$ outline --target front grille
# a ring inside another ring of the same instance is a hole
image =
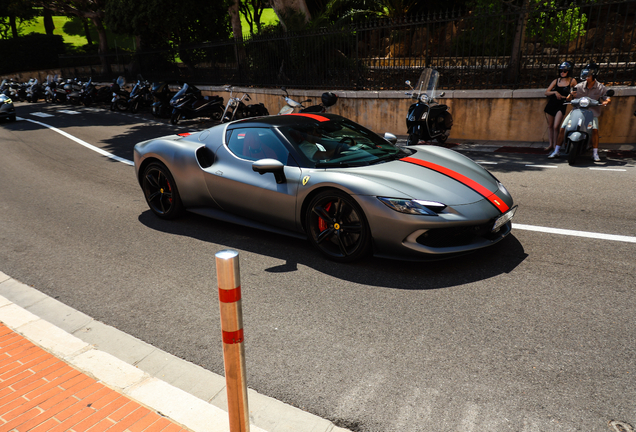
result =
[[[440,228],[428,230],[417,238],[418,243],[428,247],[437,248],[445,247],[464,246],[473,243],[478,239],[482,239],[495,240],[500,234],[491,232],[494,221],[490,221],[480,225]]]

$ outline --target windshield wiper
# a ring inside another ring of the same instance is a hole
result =
[[[367,166],[372,162],[366,161],[361,161],[359,162],[317,162],[315,165],[316,168],[335,168],[350,167]]]

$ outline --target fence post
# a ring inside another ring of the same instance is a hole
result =
[[[215,254],[216,260],[220,310],[227,395],[230,432],[249,432],[249,415],[247,393],[245,360],[243,340],[242,308],[238,252],[233,250],[223,250]]]

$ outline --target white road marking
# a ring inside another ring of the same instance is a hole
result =
[[[632,243],[636,243],[636,237],[589,232],[554,228],[545,227],[521,224],[513,223],[513,228],[518,229],[525,230],[555,234],[572,236],[589,238],[605,240],[625,242]]]
[[[51,114],[40,112],[33,112],[29,114],[31,115],[42,118],[49,117],[53,117],[53,115]]]
[[[545,168],[558,168],[558,166],[554,165],[541,165],[527,164],[524,166],[528,167]]]
[[[623,172],[627,171],[626,169],[622,169],[606,168],[601,168],[592,167],[588,168],[591,170],[608,171],[618,171]]]
[[[79,114],[81,113],[77,111],[67,110],[58,110],[57,112],[61,113],[75,115],[75,114]]]
[[[43,126],[68,138],[87,148],[96,152],[102,155],[122,163],[133,166],[135,164],[131,161],[112,154],[98,147],[92,145],[61,130],[47,124],[37,121],[29,119],[24,119],[30,122]]]

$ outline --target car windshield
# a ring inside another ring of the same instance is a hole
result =
[[[287,139],[310,164],[318,168],[369,165],[404,157],[407,153],[371,131],[355,123],[345,119],[333,119],[313,124],[306,123],[283,127],[279,129]]]

